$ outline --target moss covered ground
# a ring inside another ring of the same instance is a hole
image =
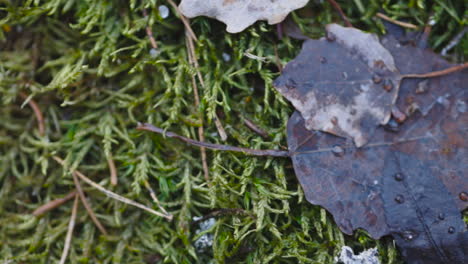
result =
[[[169,2],[160,0],[132,1],[62,0],[0,0],[0,262],[5,263],[58,263],[64,251],[66,236],[74,204],[73,199],[39,216],[32,214],[39,207],[76,190],[72,171],[78,170],[106,189],[159,211],[163,208],[174,217],[172,221],[115,200],[82,181],[80,183],[90,207],[103,227],[98,228],[80,201],[66,263],[331,263],[343,244],[357,251],[377,246],[382,263],[403,263],[390,239],[373,240],[362,230],[349,237],[342,234],[326,211],[307,202],[295,177],[290,160],[286,158],[258,157],[220,151],[207,151],[208,176],[204,171],[200,149],[162,136],[135,130],[137,122],[147,122],[197,140],[202,126],[205,141],[259,149],[285,149],[286,145],[285,125],[294,108],[272,88],[272,82],[279,73],[278,65],[284,65],[299,52],[302,42],[286,37],[278,39],[276,27],[260,21],[240,34],[226,34],[222,23],[203,17],[192,19],[190,24],[197,38],[193,43],[199,67],[191,63],[184,25]],[[432,26],[429,44],[438,53],[467,25],[466,1],[425,1],[356,0],[338,2],[354,26],[378,34],[385,34],[381,20],[374,18],[376,12],[383,12],[395,19],[412,23],[422,29],[430,22]],[[324,36],[324,25],[332,22],[343,23],[338,13],[327,1],[311,1],[306,7],[293,13],[291,17],[308,36],[316,38]],[[456,62],[464,61],[468,53],[468,41],[465,36],[448,54],[447,59]],[[268,133],[265,138],[245,126],[245,119],[250,120]],[[199,233],[200,223],[193,219],[204,216],[215,224]],[[212,246],[201,247],[196,242],[200,237],[212,239]],[[158,11],[159,5],[166,5],[171,12],[164,19]],[[215,121],[216,117],[228,136],[223,142]],[[158,46],[155,50],[147,33],[148,27]],[[38,128],[38,111],[43,115],[43,128]],[[110,180],[114,164],[118,181]],[[199,95],[199,105],[193,94],[196,90]],[[63,165],[53,157],[64,159]]]

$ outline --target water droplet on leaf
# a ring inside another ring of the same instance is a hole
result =
[[[345,153],[345,150],[341,147],[337,145],[333,147],[332,150],[333,154],[338,157],[342,157]]]
[[[396,173],[394,176],[395,180],[400,181],[402,181],[404,179],[404,175],[401,173]]]
[[[395,201],[400,204],[404,203],[405,199],[402,195],[398,195],[395,197]]]

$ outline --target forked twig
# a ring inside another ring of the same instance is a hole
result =
[[[82,180],[93,187],[110,197],[117,200],[144,210],[158,216],[163,217],[169,220],[172,220],[173,216],[169,214],[169,215],[164,214],[156,211],[144,205],[131,200],[106,189],[100,185],[96,183],[77,170],[73,172]],[[54,156],[53,158],[60,164],[64,167],[65,163],[61,158]]]
[[[97,218],[92,208],[87,200],[83,190],[82,189],[81,185],[75,172],[72,172],[72,176],[78,193],[81,201],[92,220],[100,231],[104,234],[108,235],[107,231]],[[53,158],[57,160],[58,156]]]
[[[162,129],[146,123],[139,123],[136,129],[139,130],[143,130],[153,132],[164,135],[168,137],[176,138],[189,144],[201,147],[205,147],[209,149],[227,151],[240,152],[252,155],[259,156],[287,157],[289,157],[289,151],[271,150],[260,150],[224,145],[215,144],[203,142],[184,137],[172,132],[166,132]]]
[[[78,195],[75,195],[75,198],[72,210],[72,212],[68,227],[64,246],[59,264],[64,264],[67,258],[71,243],[74,228],[76,220],[77,211],[78,207]]]

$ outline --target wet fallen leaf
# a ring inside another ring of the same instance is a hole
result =
[[[351,234],[356,228],[364,228],[374,238],[392,234],[408,263],[467,263],[468,245],[468,233],[460,211],[468,207],[468,143],[467,139],[468,121],[467,105],[468,101],[468,75],[467,70],[440,77],[428,79],[406,79],[402,81],[396,105],[408,115],[407,120],[401,124],[391,120],[384,126],[377,127],[373,136],[365,146],[358,148],[347,139],[318,131],[311,131],[308,126],[311,118],[297,111],[290,119],[288,125],[288,143],[295,171],[308,201],[324,207],[332,213],[336,222],[344,233]],[[319,54],[327,54],[327,62],[332,61],[338,69],[319,67],[320,63],[313,64],[319,69],[302,69],[301,74],[292,73],[298,98],[308,98],[306,88],[317,87],[325,94],[325,81],[331,79],[331,92],[336,93],[340,87],[348,87],[349,81],[365,80],[369,85],[370,71],[360,75],[348,77],[348,82],[338,85],[340,76],[335,76],[343,71],[348,72],[353,69],[339,63],[336,53],[349,59],[350,54],[339,53],[343,49],[329,49],[324,46],[337,44],[321,41],[306,42],[303,52],[311,53],[308,57],[299,59],[304,63],[318,59]],[[401,74],[430,72],[452,66],[430,51],[400,43],[391,36],[387,36],[381,42],[391,54]],[[349,86],[357,93],[346,96],[349,104],[355,104],[352,99],[362,94],[358,86]],[[323,104],[328,96],[320,95],[316,101],[322,107],[332,107]],[[340,95],[335,99],[346,106],[344,97]],[[312,43],[320,46],[314,54],[311,47]],[[316,82],[309,85],[310,79],[320,79],[320,85]],[[282,77],[281,83],[292,82]],[[361,129],[373,129],[362,125]]]
[[[363,32],[354,28],[345,28],[335,24],[327,25],[327,39],[313,40],[307,40],[304,44],[301,52],[295,59],[287,64],[280,77],[276,79],[274,85],[294,106],[301,114],[305,121],[306,128],[310,130],[320,130],[344,137],[353,138],[355,143],[359,147],[365,145],[372,135],[376,127],[387,123],[391,117],[392,107],[396,100],[402,75],[398,71],[391,53],[383,46],[375,35]]]
[[[291,11],[305,6],[308,0],[278,0],[274,1],[268,0],[189,0],[183,0],[179,6],[181,12],[186,16],[190,18],[198,16],[206,16],[214,18],[226,24],[227,26],[227,31],[231,33],[237,33],[242,31],[246,28],[254,23],[258,20],[267,20],[269,24],[275,24],[281,22]]]

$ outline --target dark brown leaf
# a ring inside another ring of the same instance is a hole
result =
[[[468,75],[466,70],[445,76],[423,80],[404,79],[401,84],[399,97],[396,106],[407,114],[407,120],[401,124],[391,120],[384,126],[378,127],[369,142],[363,148],[356,148],[349,140],[306,128],[306,122],[297,111],[288,122],[288,143],[292,156],[295,171],[309,202],[323,206],[333,214],[335,220],[344,233],[350,234],[357,228],[365,228],[375,239],[391,233],[409,263],[466,263],[468,251],[468,234],[460,212],[468,207],[467,199],[463,199],[468,191],[468,115],[466,106],[468,102]],[[449,64],[430,51],[403,45],[389,35],[381,43],[390,51],[401,74],[427,72],[447,68]],[[323,80],[327,78],[338,79],[323,71],[318,75],[309,69],[305,74],[313,74]],[[320,56],[326,47],[322,47],[310,58]],[[297,88],[304,94],[308,93],[304,85]],[[305,43],[304,50],[309,48],[310,44]]]

